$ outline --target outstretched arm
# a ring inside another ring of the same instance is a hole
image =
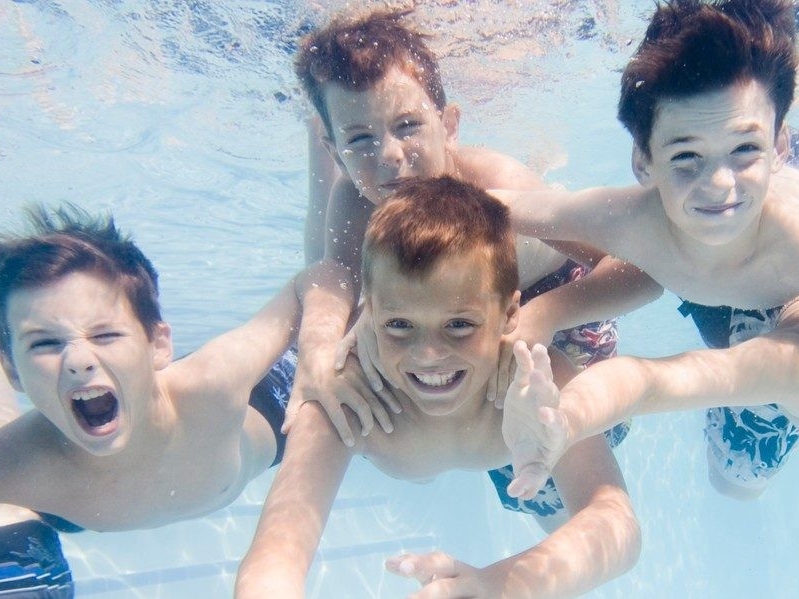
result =
[[[514,228],[518,234],[545,240],[554,240],[584,243],[614,255],[627,257],[630,245],[634,246],[640,235],[647,235],[646,231],[640,232],[634,226],[650,203],[649,191],[640,187],[613,188],[607,187],[591,188],[575,192],[552,189],[525,191],[506,189],[493,189],[489,192],[510,207]]]
[[[799,423],[799,399],[795,390],[799,387],[799,302],[786,309],[779,326],[772,332],[727,349],[702,349],[664,358],[650,359],[622,356],[596,363],[572,379],[559,393],[547,383],[548,364],[539,360],[529,361],[529,353],[521,342],[515,347],[520,366],[506,402],[524,406],[523,416],[528,424],[523,432],[534,440],[514,458],[514,468],[518,463],[517,478],[508,490],[511,494],[524,498],[532,496],[565,450],[576,442],[607,429],[633,415],[699,409],[722,405],[733,406],[778,403]]]
[[[534,297],[521,308],[519,324],[513,336],[517,339],[524,339],[530,345],[537,343],[548,345],[556,331],[575,327],[586,323],[610,319],[630,312],[658,298],[664,289],[643,271],[630,264],[606,255],[593,270],[586,276]]]
[[[272,364],[278,360],[294,338],[299,320],[299,303],[294,292],[294,280],[291,280],[247,322],[209,341],[196,351],[177,361],[171,366],[176,374],[172,377],[176,385],[189,385],[219,402],[223,397],[235,402],[247,402],[249,391],[265,376]]]
[[[304,598],[305,579],[317,548],[336,494],[350,459],[350,452],[342,443],[319,404],[311,403],[302,408],[289,435],[283,461],[269,492],[253,541],[239,568],[235,591],[236,599],[272,597],[284,599]]]

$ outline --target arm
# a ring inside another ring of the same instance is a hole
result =
[[[327,223],[326,259],[306,270],[298,280],[297,291],[303,306],[303,316],[298,338],[299,361],[283,430],[290,430],[293,420],[301,405],[308,401],[317,401],[322,405],[345,443],[351,446],[355,443],[353,433],[340,404],[349,405],[358,416],[364,435],[371,431],[375,417],[385,430],[390,429],[390,420],[377,396],[370,395],[366,397],[342,384],[336,384],[335,374],[336,350],[343,337],[358,294],[358,275],[360,268],[360,248],[372,205],[359,195],[351,181],[343,178],[337,182],[332,194]],[[381,391],[377,394],[382,398],[386,393]]]
[[[274,362],[281,356],[293,339],[299,319],[300,306],[294,292],[294,280],[291,280],[260,310],[246,323],[213,339],[194,352],[174,363],[173,367],[178,374],[172,377],[176,384],[202,388],[205,394],[214,396],[218,402],[219,397],[228,397],[237,402],[246,402],[250,395],[241,391],[252,389],[265,375]],[[238,405],[235,412],[240,413]]]
[[[561,286],[533,298],[521,308],[519,326],[514,334],[514,339],[524,339],[531,345],[538,343],[548,345],[556,331],[575,327],[585,323],[609,319],[627,313],[655,300],[662,294],[663,288],[650,277],[635,266],[607,255],[599,263],[596,268],[584,277]]]
[[[577,377],[561,391],[559,412],[563,416],[569,443],[625,419],[629,415],[700,409],[722,405],[745,406],[755,401],[762,404],[777,403],[793,416],[799,414],[799,399],[795,390],[799,387],[799,312],[795,309],[793,317],[784,318],[779,327],[769,334],[755,338],[728,349],[707,349],[692,351],[666,358],[651,359],[620,357],[593,366]]]
[[[634,224],[642,201],[649,199],[647,190],[641,187],[613,188],[603,187],[586,189],[576,192],[551,189],[541,189],[530,191],[523,191],[508,189],[493,189],[489,192],[510,207],[515,230],[520,234],[540,239],[578,242],[590,245],[615,255],[624,253],[617,250],[626,230]]]
[[[337,179],[340,175],[338,168],[321,140],[325,134],[323,125],[318,117],[313,117],[307,122],[308,134],[308,180],[309,198],[304,230],[304,250],[306,265],[312,264],[322,259],[324,255],[325,241],[325,227],[327,208],[331,193]]]
[[[252,544],[240,566],[236,582],[235,595],[237,599],[272,597],[287,599],[304,597],[305,579],[317,548],[334,499],[349,462],[351,454],[343,444],[321,408],[316,404],[309,404],[301,410],[289,436],[283,461],[269,492]]]

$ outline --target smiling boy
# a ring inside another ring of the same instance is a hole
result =
[[[281,458],[283,439],[280,434],[282,407],[270,393],[270,380],[261,380],[290,342],[299,306],[290,283],[247,323],[216,338],[184,358],[172,362],[171,328],[160,317],[156,271],[133,243],[122,237],[111,220],[92,220],[76,209],[33,215],[35,233],[26,237],[5,237],[0,245],[0,348],[3,367],[14,388],[27,394],[35,408],[0,428],[0,501],[59,516],[82,527],[103,531],[152,527],[208,513],[231,502],[251,479]]]
[[[552,453],[537,466],[544,470],[556,460],[558,445],[632,413],[708,406],[706,429],[710,480],[720,492],[742,499],[756,498],[785,461],[799,437],[795,419],[780,405],[795,405],[799,342],[796,299],[799,294],[799,172],[784,165],[790,151],[785,117],[793,98],[796,70],[794,5],[786,0],[700,2],[696,0],[677,0],[658,6],[645,37],[623,75],[619,117],[633,135],[633,169],[641,187],[624,189],[597,188],[574,193],[519,194],[511,191],[497,194],[512,203],[515,222],[523,233],[584,240],[633,263],[685,300],[679,311],[692,317],[711,351],[692,352],[660,361],[616,359],[578,378],[562,392],[560,413],[547,411],[543,436],[552,435]],[[518,482],[513,489],[524,497],[536,484]]]
[[[236,597],[303,597],[307,574],[340,482],[353,455],[362,455],[391,477],[423,482],[448,469],[486,470],[510,463],[516,439],[524,437],[525,407],[509,389],[504,412],[485,401],[486,385],[495,372],[502,337],[513,332],[519,314],[518,274],[508,210],[477,187],[446,177],[405,182],[392,197],[375,210],[366,233],[362,262],[365,298],[377,340],[379,356],[403,410],[393,417],[394,429],[390,435],[378,429],[349,447],[344,444],[319,404],[310,401],[301,408],[290,432],[283,464],[274,481],[251,548],[239,569]],[[618,467],[605,439],[600,434],[572,447],[553,473],[571,518],[536,547],[479,569],[439,553],[400,556],[387,561],[388,570],[418,579],[427,592],[442,597],[568,597],[584,592],[630,568],[637,558],[640,533]],[[555,349],[552,358],[557,382],[564,383],[576,369]],[[537,357],[548,362],[545,350]]]
[[[377,10],[364,16],[339,18],[305,38],[296,59],[296,72],[323,125],[322,140],[343,174],[335,181],[325,210],[310,210],[306,227],[325,231],[325,263],[341,270],[323,280],[314,281],[304,294],[303,318],[299,336],[299,364],[284,427],[287,431],[300,404],[311,399],[321,402],[345,442],[354,443],[352,431],[339,404],[346,403],[357,412],[364,435],[372,428],[372,410],[385,431],[392,428],[384,408],[372,398],[360,399],[333,372],[338,343],[344,335],[354,302],[358,299],[360,254],[366,222],[375,207],[390,198],[405,178],[450,175],[485,189],[499,186],[520,189],[542,188],[541,180],[517,160],[489,149],[457,145],[460,109],[447,101],[436,58],[426,43],[426,36],[413,29],[409,11]],[[517,335],[529,340],[549,343],[559,330],[555,343],[582,365],[614,354],[617,336],[614,322],[591,322],[610,318],[654,299],[662,289],[637,270],[607,257],[581,284],[558,287],[583,275],[587,270],[534,238],[517,241],[522,289],[529,291]],[[595,250],[571,243],[558,246],[594,265],[603,255]],[[379,376],[367,363],[366,375],[376,391],[383,387]],[[489,387],[489,398],[501,400],[500,383]],[[324,227],[314,221],[315,214],[324,212],[328,216]],[[390,395],[383,393],[382,399],[398,410]],[[342,287],[351,291],[350,298],[342,298]],[[504,353],[505,364],[510,364],[510,351]]]

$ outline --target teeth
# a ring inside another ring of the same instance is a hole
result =
[[[91,389],[87,389],[77,391],[72,394],[72,400],[80,400],[84,401],[97,398],[105,394],[106,391],[96,388]]]
[[[449,373],[433,373],[429,374],[425,373],[413,373],[416,378],[422,383],[426,385],[435,387],[447,385],[454,380],[458,373],[458,371],[454,371]]]

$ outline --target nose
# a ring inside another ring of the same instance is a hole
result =
[[[444,359],[448,354],[448,348],[446,343],[441,339],[439,335],[429,333],[420,336],[413,345],[411,349],[411,356],[416,363],[421,366],[425,366],[434,365]]]
[[[95,355],[82,343],[69,343],[64,351],[63,366],[72,376],[94,371],[97,365],[97,361]]]
[[[402,162],[404,155],[402,145],[402,141],[388,132],[379,143],[379,158],[381,166],[394,167],[398,167]]]
[[[709,185],[717,189],[727,190],[733,188],[735,185],[735,175],[733,169],[724,164],[721,164],[716,166],[710,174],[709,179]]]

